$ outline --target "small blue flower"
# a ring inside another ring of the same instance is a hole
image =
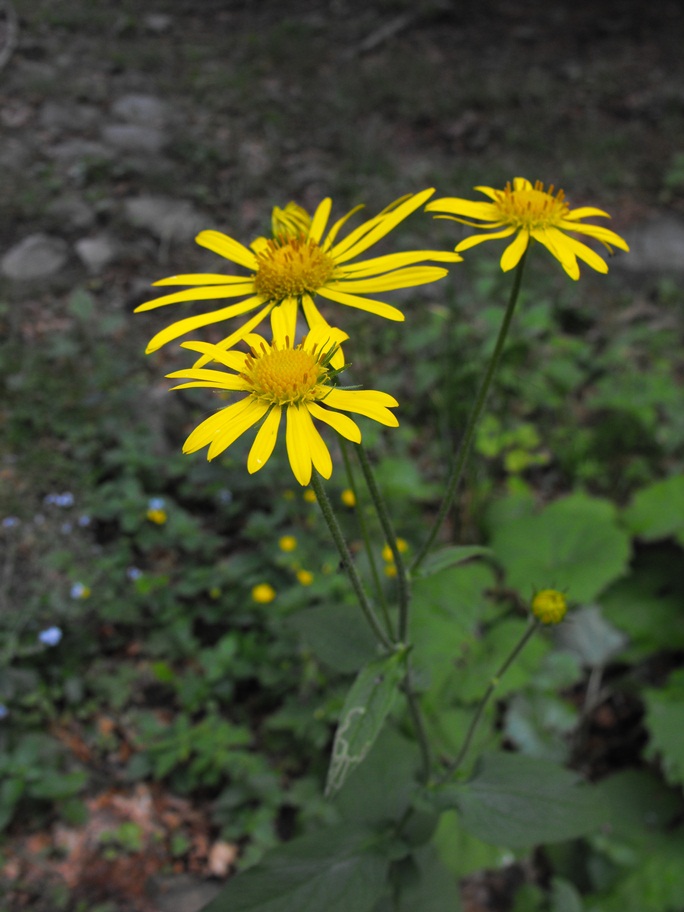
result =
[[[4,719],[9,715],[9,711],[6,705],[0,703],[0,720]]]
[[[71,507],[74,503],[74,495],[70,492],[64,492],[62,493],[52,493],[45,496],[44,503],[61,507]]]
[[[70,592],[71,599],[84,599],[89,597],[91,593],[90,588],[81,582],[77,582],[72,585]]]
[[[163,510],[165,506],[165,499],[162,497],[154,497],[149,499],[148,504],[148,510],[154,511]]]
[[[77,522],[79,527],[88,527],[91,523],[91,518],[88,514],[83,514],[78,518]]]
[[[8,516],[2,520],[2,527],[9,529],[18,527],[20,525],[20,521],[17,517],[13,516]]]
[[[139,579],[143,575],[143,571],[138,568],[134,566],[130,566],[126,572],[127,578],[132,581]]]
[[[56,646],[61,640],[63,635],[62,631],[59,627],[53,626],[41,631],[38,635],[38,640],[44,645],[52,647]]]

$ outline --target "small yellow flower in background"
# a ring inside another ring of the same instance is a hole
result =
[[[303,499],[308,503],[315,503],[317,499],[314,490],[309,488],[310,489],[305,490],[303,494]]]
[[[273,601],[276,596],[276,591],[269,583],[262,583],[253,587],[251,594],[253,601],[259,604],[267,604]]]
[[[291,489],[285,489],[282,493],[283,499],[287,501],[292,501],[295,497],[295,492]]]
[[[409,547],[408,543],[405,539],[398,537],[396,541],[397,549],[401,554],[406,553]],[[387,562],[393,562],[393,555],[391,550],[389,544],[385,544],[382,550],[382,557]]]
[[[404,321],[404,314],[394,307],[366,295],[427,284],[445,277],[448,270],[437,266],[418,265],[428,261],[452,263],[462,259],[456,252],[427,250],[399,252],[359,261],[358,257],[383,238],[428,200],[435,190],[428,189],[398,199],[379,214],[365,221],[338,241],[338,234],[357,207],[335,222],[326,233],[332,206],[331,198],[323,199],[312,216],[292,202],[282,209],[274,209],[272,218],[273,238],[256,238],[249,248],[217,230],[202,231],[196,238],[197,243],[248,271],[246,275],[202,274],[175,275],[155,282],[156,286],[193,286],[139,305],[135,312],[147,311],[175,303],[240,298],[240,302],[200,315],[190,316],[173,323],[154,336],[146,348],[149,353],[178,338],[203,327],[257,311],[243,324],[219,343],[221,348],[230,349],[270,315],[273,333],[294,339],[299,304],[310,328],[326,322],[312,299],[315,293],[334,303],[356,308],[394,321]],[[207,363],[209,357],[199,358],[197,366]]]
[[[567,602],[564,594],[556,590],[550,589],[538,591],[534,597],[531,604],[531,609],[534,616],[544,624],[556,624],[562,621],[567,611]]]
[[[148,508],[146,512],[146,518],[151,522],[158,525],[162,525],[166,523],[168,517],[164,508],[165,502],[163,498],[159,497],[149,499],[148,504]]]
[[[299,583],[303,586],[308,586],[312,584],[314,580],[314,575],[309,571],[301,569],[296,572],[296,577]]]
[[[333,385],[338,371],[331,367],[334,353],[347,334],[320,323],[310,331],[301,344],[293,348],[287,335],[276,329],[272,345],[259,335],[249,334],[245,341],[251,346],[251,355],[234,350],[226,351],[210,344],[187,342],[182,346],[207,356],[232,372],[205,369],[196,367],[174,372],[166,376],[189,380],[173,388],[203,387],[247,393],[242,399],[207,418],[190,434],[183,447],[184,453],[192,453],[208,445],[208,460],[215,458],[251,427],[262,421],[249,453],[247,467],[250,474],[260,470],[272,455],[284,410],[286,417],[285,441],[290,465],[298,482],[304,486],[309,485],[313,467],[326,479],[333,473],[330,453],[314,423],[314,418],[327,424],[344,437],[356,443],[361,441],[361,430],[352,419],[338,410],[361,414],[387,426],[398,426],[398,421],[389,409],[398,405],[396,400],[384,392],[373,390],[346,390]]]
[[[281,537],[278,542],[280,550],[284,552],[290,552],[294,551],[297,547],[297,539],[293,536],[287,535]]]
[[[209,591],[209,595],[211,599],[216,600],[220,598],[222,591],[219,586],[213,586]]]
[[[340,499],[343,504],[348,507],[353,508],[356,504],[356,498],[353,491],[350,489],[344,489],[340,495]]]
[[[605,261],[589,247],[565,232],[579,233],[598,240],[612,253],[611,245],[625,251],[629,250],[627,243],[617,234],[602,226],[582,223],[582,219],[589,217],[611,218],[608,213],[593,207],[570,208],[561,189],[554,193],[553,184],[546,191],[542,182],[538,181],[533,186],[528,179],[517,177],[502,190],[481,186],[473,188],[490,198],[491,202],[472,201],[459,198],[442,198],[429,203],[426,207],[427,211],[438,213],[437,217],[453,220],[489,233],[472,235],[459,243],[454,250],[464,251],[484,241],[506,238],[516,234],[515,238],[505,249],[500,262],[503,271],[507,272],[517,266],[532,238],[545,246],[572,279],[577,280],[580,274],[577,259],[581,260],[601,274],[609,271]]]
[[[396,566],[393,562],[385,564],[384,571],[386,576],[392,578],[397,576],[397,570]]]

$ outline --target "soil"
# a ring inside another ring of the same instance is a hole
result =
[[[374,4],[337,0],[241,0],[156,0],[152,3],[75,0],[16,0],[0,8],[0,200],[0,250],[3,291],[30,315],[36,305],[48,306],[59,321],[67,290],[85,283],[104,310],[129,310],[144,298],[149,282],[168,272],[200,270],[208,260],[191,240],[200,227],[215,227],[247,239],[262,231],[271,208],[293,199],[310,208],[330,193],[341,213],[361,200],[378,209],[400,195],[433,185],[443,194],[468,195],[473,184],[495,185],[518,174],[566,188],[572,205],[597,204],[613,214],[613,229],[627,234],[654,220],[669,239],[679,232],[684,211],[684,6],[675,0],[658,4],[637,0],[557,4],[533,0],[382,0]],[[497,878],[472,881],[463,892],[468,912],[510,909],[511,887]],[[116,895],[116,909],[162,910],[164,899],[141,898],[140,877],[120,876],[134,891]],[[209,844],[195,872],[211,874]],[[44,854],[43,844],[23,848]],[[85,901],[103,902],[95,891]],[[18,896],[12,909],[26,908]],[[149,336],[141,320],[140,339]],[[158,815],[149,826],[164,826]]]

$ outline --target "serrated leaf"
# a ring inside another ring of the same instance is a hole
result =
[[[684,474],[656,482],[636,493],[631,503],[625,512],[625,518],[631,531],[641,538],[650,541],[673,536],[684,532]]]
[[[428,577],[439,572],[463,563],[476,557],[490,557],[494,555],[490,548],[482,546],[451,546],[439,550],[429,555],[416,574],[418,578]]]
[[[629,536],[617,525],[615,507],[607,501],[580,494],[574,494],[556,501],[535,515],[522,515],[494,528],[491,544],[496,557],[506,571],[507,584],[527,598],[536,590],[548,587],[567,591],[569,598],[576,602],[592,601],[607,585],[626,573],[630,550]]]
[[[230,880],[225,889],[201,911],[203,912],[322,912],[370,912],[385,890],[389,861],[383,854],[380,838],[366,829],[344,826],[315,832],[285,844],[267,853],[260,864]]]
[[[344,703],[333,744],[332,755],[326,782],[326,796],[331,797],[341,788],[349,774],[361,763],[375,741],[393,705],[401,682],[405,674],[406,652],[396,652],[388,656],[372,661],[360,671]]]
[[[485,754],[478,762],[473,776],[467,782],[445,786],[435,791],[435,798],[444,807],[454,807],[459,811],[461,823],[466,830],[483,841],[512,848],[525,848],[544,843],[562,841],[580,836],[597,829],[603,822],[605,815],[598,790],[581,782],[577,774],[546,761],[509,753]]]
[[[646,708],[646,725],[650,733],[650,739],[647,749],[647,757],[660,757],[666,780],[673,785],[681,784],[684,780],[684,669],[671,674],[665,687],[659,690],[651,689],[646,691],[644,697]]]
[[[294,628],[317,657],[332,668],[343,673],[354,673],[377,654],[375,640],[360,611],[352,612],[347,605],[333,605],[325,604],[297,612],[289,617],[285,623]]]

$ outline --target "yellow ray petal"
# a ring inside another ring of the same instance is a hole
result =
[[[296,298],[292,297],[284,298],[281,303],[274,306],[270,315],[271,319],[272,337],[274,342],[281,346],[286,344],[286,339],[291,347],[294,345],[296,334],[296,326],[298,306],[298,302]]]
[[[238,304],[205,314],[188,317],[171,324],[163,330],[156,334],[150,341],[146,349],[146,354],[155,351],[172,340],[197,329],[211,324],[216,323],[247,312],[255,308],[261,302],[261,298],[252,298]]]
[[[384,318],[399,322],[404,321],[405,317],[398,309],[386,303],[336,291],[326,286],[319,288],[319,294],[324,297],[334,301],[348,306],[355,307],[363,311],[375,314]]]
[[[629,246],[621,237],[614,232],[602,226],[581,223],[567,222],[564,220],[559,225],[560,228],[587,235],[598,240],[610,249],[613,246],[626,252],[629,252]]]
[[[244,266],[253,271],[257,269],[257,259],[253,252],[237,241],[221,232],[213,230],[207,230],[201,232],[195,239],[196,243],[229,260]]]
[[[402,221],[427,201],[434,192],[434,188],[429,188],[410,197],[404,202],[383,216],[377,224],[369,231],[361,231],[353,232],[338,244],[333,247],[330,253],[337,264],[345,262],[367,249],[387,234]]]
[[[293,472],[298,482],[304,486],[308,485],[311,479],[312,463],[305,426],[302,424],[301,415],[306,411],[295,406],[290,406],[287,410],[286,433],[286,444],[289,461]]]
[[[336,222],[334,224],[326,236],[324,243],[322,245],[322,249],[325,251],[329,250],[343,225],[357,212],[364,208],[363,204],[359,204],[353,208]]]
[[[502,271],[507,272],[517,266],[529,244],[529,233],[524,230],[520,230],[514,240],[505,249],[500,261]]]
[[[569,211],[564,217],[565,220],[570,221],[574,221],[582,218],[599,216],[600,217],[611,218],[609,213],[594,207],[581,207]]]
[[[495,201],[500,197],[501,191],[491,187],[479,185],[474,187],[473,189],[482,193],[491,199]]]
[[[422,285],[437,281],[449,274],[448,270],[439,267],[425,266],[416,266],[397,270],[380,276],[351,279],[341,279],[335,282],[335,288],[341,292],[362,294],[379,292]]]
[[[584,262],[599,273],[606,274],[609,270],[608,265],[600,255],[583,243],[575,238],[563,233],[563,243],[569,247],[576,257]]]
[[[483,242],[508,237],[517,230],[513,225],[499,231],[483,234],[473,235],[463,240],[456,245],[456,251],[460,252],[471,248]]]
[[[193,430],[184,443],[183,448],[183,453],[192,453],[208,445],[233,414],[242,412],[248,403],[250,396],[228,406],[220,409],[203,421]]]
[[[307,407],[312,416],[330,425],[338,434],[355,443],[361,443],[361,432],[356,423],[346,415],[323,408],[314,402],[309,402]]]
[[[235,371],[240,372],[244,369],[244,364],[247,356],[244,352],[232,351],[224,351],[214,344],[197,341],[190,341],[182,343],[180,347],[193,351],[210,356],[207,362],[212,361],[216,361],[226,366]]]
[[[562,242],[568,238],[561,232],[556,232],[555,236],[550,230],[544,231],[536,231],[532,234],[536,240],[544,245],[549,251],[559,262],[568,276],[574,280],[578,280],[580,273],[576,258],[569,246]]]
[[[398,420],[393,413],[375,398],[366,394],[378,391],[359,391],[332,389],[323,402],[330,407],[363,415],[387,426],[398,426]],[[392,403],[399,404],[391,397],[387,397]]]
[[[238,284],[246,282],[246,276],[231,276],[223,274],[219,274],[200,273],[198,274],[183,274],[167,277],[154,282],[152,286],[181,285],[221,285]]]
[[[282,410],[280,406],[274,405],[267,415],[265,420],[259,429],[249,453],[247,464],[248,473],[252,474],[260,470],[266,463],[272,454],[277,438]]]
[[[331,198],[325,198],[319,204],[315,212],[309,229],[308,238],[319,244],[326,226],[331,212],[332,202]]]
[[[216,344],[215,349],[222,350],[230,349],[241,340],[264,319],[273,305],[269,303],[256,314],[243,324],[243,326]],[[215,355],[205,355],[196,361],[194,367],[201,367],[216,357]]]
[[[520,177],[516,177],[513,181],[513,188],[515,191],[524,190],[530,190],[534,188],[530,181],[525,178]]]
[[[238,285],[227,285],[204,288],[194,288],[170,294],[144,303],[135,308],[135,313],[144,312],[174,303],[193,301],[220,299],[255,293],[253,282],[243,282]]]
[[[200,381],[204,383],[214,384],[217,388],[236,389],[241,389],[244,387],[233,385],[240,380],[244,386],[244,383],[238,375],[219,370],[187,368],[171,372],[165,376],[169,379],[180,379],[196,381]]]
[[[307,404],[299,409],[299,419],[308,444],[309,451],[315,469],[326,479],[330,478],[333,466],[331,457],[328,448],[312,420]]]
[[[421,250],[390,254],[362,261],[358,263],[348,264],[341,268],[336,274],[341,280],[350,277],[373,276],[404,267],[427,261],[444,262],[461,262],[462,258],[455,253],[450,251]]]
[[[429,203],[425,208],[427,212],[440,212],[455,215],[465,216],[487,222],[496,221],[502,216],[499,210],[494,204],[478,201],[474,201],[458,198],[442,198]]]
[[[248,397],[240,404],[247,403],[242,411],[234,413],[226,424],[216,435],[210,445],[207,455],[208,460],[212,460],[221,453],[239,437],[261,419],[267,413],[269,406],[265,403]]]
[[[305,295],[302,300],[304,315],[310,329],[320,327],[325,327],[329,332],[332,328],[321,314],[311,296]],[[331,359],[331,364],[334,369],[339,370],[343,368],[345,363],[343,351],[340,346]]]

